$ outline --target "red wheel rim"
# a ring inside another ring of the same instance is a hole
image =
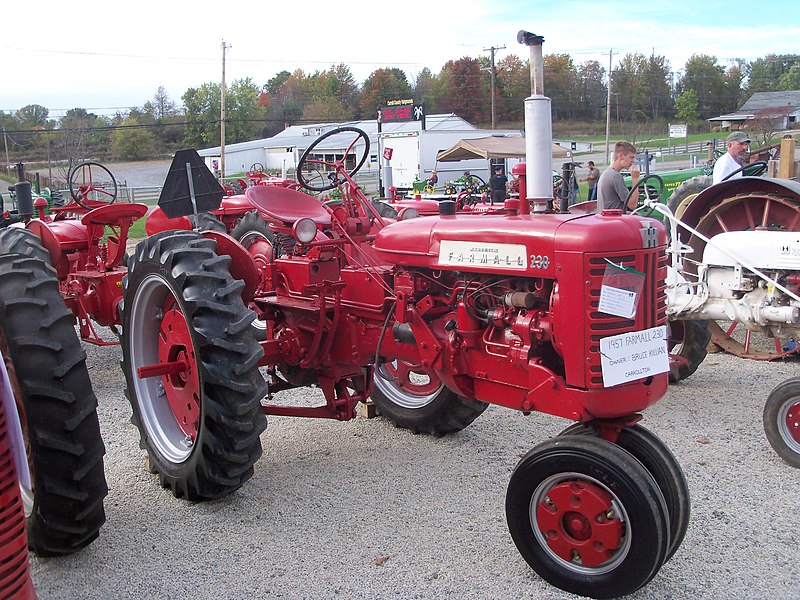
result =
[[[435,393],[441,386],[441,382],[438,378],[431,376],[428,370],[418,365],[401,361],[387,362],[381,367],[387,377],[392,380],[395,386],[404,391],[413,395],[424,396]]]
[[[557,484],[549,489],[544,499],[536,506],[536,525],[544,536],[549,549],[564,561],[572,563],[578,562],[584,567],[597,567],[607,562],[621,546],[625,532],[625,526],[615,513],[612,494],[592,482],[584,481],[570,481]]]
[[[192,439],[192,443],[196,440],[199,424],[201,400],[197,364],[189,328],[183,315],[176,305],[174,299],[170,297],[159,327],[159,346],[158,351],[160,363],[183,362],[187,368],[181,372],[164,375],[161,378],[168,403],[177,423],[183,432]]]

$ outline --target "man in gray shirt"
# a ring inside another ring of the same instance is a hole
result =
[[[625,185],[623,177],[620,172],[624,169],[630,169],[631,177],[631,189],[635,188],[638,183],[640,172],[633,164],[635,160],[636,152],[636,147],[625,141],[615,143],[613,158],[610,168],[603,171],[597,184],[598,193],[597,212],[607,209],[618,209],[624,212],[635,209],[638,203],[638,194],[634,193],[625,205],[625,201],[630,191]]]

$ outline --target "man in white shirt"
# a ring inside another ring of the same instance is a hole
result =
[[[727,152],[717,160],[714,166],[712,179],[714,184],[719,183],[730,174],[742,168],[744,159],[749,151],[751,141],[747,134],[741,131],[737,131],[730,134],[727,138]],[[730,177],[733,179],[742,177],[742,171]]]

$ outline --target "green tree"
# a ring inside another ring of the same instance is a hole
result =
[[[672,113],[674,104],[671,93],[671,89],[669,81],[670,73],[670,62],[663,56],[651,55],[647,60],[643,72],[644,84],[649,90],[649,94],[645,95],[646,100],[645,105],[649,105],[649,117],[655,121],[666,117]]]
[[[679,94],[691,89],[695,91],[698,101],[698,114],[701,119],[707,119],[725,113],[730,105],[730,98],[726,96],[727,92],[725,78],[725,69],[717,63],[716,56],[702,55],[692,55],[685,65],[685,72],[677,87]]]
[[[489,86],[485,77],[481,70],[481,64],[478,59],[464,57],[455,61],[448,61],[443,67],[439,75],[442,94],[438,109],[455,113],[462,118],[474,124],[485,123],[490,119],[490,93]]]
[[[795,54],[787,55],[781,55],[769,54],[752,62],[747,68],[748,82],[745,96],[748,98],[756,92],[768,91],[777,91],[782,88],[779,88],[781,77],[789,72],[800,63],[800,55]]]
[[[686,89],[675,101],[676,118],[680,121],[685,121],[688,123],[692,123],[699,120],[698,105],[698,99],[695,90],[691,89]]]
[[[777,83],[776,88],[779,91],[783,91],[800,90],[800,61],[791,67],[788,71],[780,76]]]
[[[725,102],[722,106],[721,114],[736,111],[742,102],[742,83],[744,78],[745,62],[739,58],[727,71],[724,76],[725,90]]]
[[[156,139],[152,132],[139,124],[135,117],[128,117],[112,132],[111,139],[112,156],[116,160],[142,160],[153,156],[156,144]]]
[[[372,72],[365,81],[362,87],[359,109],[361,117],[365,119],[374,118],[378,109],[385,105],[390,100],[411,98],[414,94],[403,70],[396,68],[381,68]]]
[[[600,120],[604,118],[607,99],[607,87],[605,83],[605,70],[598,61],[587,61],[578,68],[579,92],[579,101],[577,109],[577,116],[582,119],[593,120]]]
[[[260,88],[249,78],[233,80],[230,87],[226,92],[226,143],[234,143],[256,139],[261,135],[264,116],[264,110],[258,103]]]
[[[523,61],[517,55],[509,54],[497,62],[497,83],[500,96],[496,106],[496,117],[499,122],[506,122],[520,125],[524,120],[524,100],[531,94],[530,77],[530,71],[527,61]]]
[[[191,147],[200,148],[218,145],[220,141],[220,129],[219,122],[220,114],[221,92],[220,84],[212,83],[206,83],[197,88],[190,88],[183,94],[182,99],[184,104],[185,120],[185,143]]]
[[[415,79],[413,93],[416,102],[425,105],[426,113],[436,112],[439,95],[439,85],[438,78],[431,72],[429,68],[425,67],[420,72]]]
[[[579,80],[577,70],[569,54],[548,54],[543,57],[544,79],[544,94],[552,99],[552,114],[554,120],[575,118],[579,102]]]
[[[302,70],[300,68],[284,79],[280,74],[269,81],[266,87],[268,96],[266,100],[265,125],[265,135],[273,135],[281,130],[286,126],[294,124],[300,121],[306,106],[312,99],[309,79]]]
[[[67,111],[65,116],[60,119],[56,144],[59,158],[65,159],[74,164],[74,163],[89,159],[101,160],[107,157],[110,144],[111,121],[107,118],[98,116],[82,108],[75,108]]]

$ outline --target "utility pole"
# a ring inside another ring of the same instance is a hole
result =
[[[6,131],[5,126],[6,125],[3,125],[3,137],[5,152],[5,165],[7,171],[9,164],[8,144]]]
[[[496,47],[492,46],[492,47],[483,49],[490,52],[491,68],[491,129],[495,129],[496,115],[495,107],[496,85],[495,51],[498,50],[505,49],[505,46]]]
[[[607,93],[606,116],[606,135],[605,144],[606,148],[605,159],[605,167],[610,165],[609,159],[610,129],[610,116],[611,94],[612,68],[612,61],[614,53],[612,47],[609,51],[609,61],[608,78]]]
[[[225,102],[226,94],[225,71],[225,60],[226,50],[232,46],[226,44],[223,39],[222,44],[222,72],[221,95],[220,120],[220,139],[221,143],[220,148],[220,159],[221,179],[224,179],[225,175]]]

